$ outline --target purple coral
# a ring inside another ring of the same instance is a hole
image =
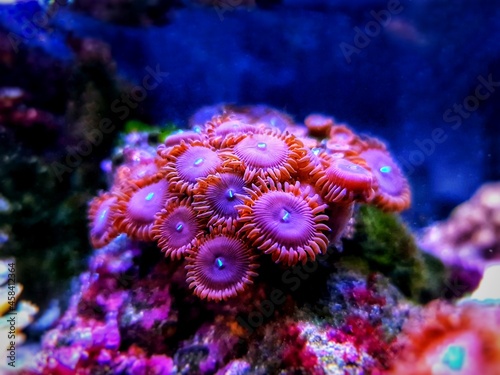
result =
[[[242,175],[231,171],[218,173],[199,180],[199,189],[195,197],[194,209],[198,212],[200,218],[209,218],[208,225],[214,227],[224,225],[231,231],[234,227],[238,217],[238,213],[236,206],[244,202],[241,197],[247,195],[244,188],[249,186],[245,182]]]
[[[117,233],[113,226],[113,218],[114,212],[112,208],[116,201],[116,196],[110,193],[104,193],[93,199],[89,206],[89,211],[88,215],[89,219],[89,227],[90,241],[95,248],[103,247],[111,241]]]
[[[331,241],[338,243],[348,224],[355,203],[361,203],[382,205],[383,189],[391,192],[390,181],[377,182],[367,163],[372,161],[371,150],[385,150],[384,146],[372,140],[363,141],[347,127],[334,124],[332,118],[313,116],[306,119],[311,129],[317,129],[316,135],[326,136],[329,131],[330,138],[321,140],[305,136],[305,127],[294,123],[288,117],[259,106],[232,110],[226,107],[203,127],[170,137],[165,144],[158,145],[156,158],[142,136],[126,137],[139,149],[128,148],[124,151],[125,165],[116,171],[111,193],[117,197],[117,202],[111,206],[110,219],[117,234],[123,233],[133,240],[154,241],[172,260],[183,260],[189,250],[189,262],[194,262],[194,254],[201,253],[200,247],[216,232],[229,237],[234,236],[247,247],[254,247],[271,256],[272,261],[290,266],[316,259],[317,255],[325,252]],[[410,198],[399,186],[399,178],[391,190],[402,194],[396,199],[403,199],[406,207]],[[342,144],[342,150],[334,152],[328,145],[329,140]],[[399,210],[403,206],[396,204],[383,207],[388,210]],[[294,128],[303,133],[301,138],[290,133]],[[190,283],[196,276],[190,263]],[[359,154],[363,146],[368,160],[363,159]],[[196,295],[209,296],[198,287]],[[396,176],[396,168],[390,171]],[[401,186],[408,186],[405,180]],[[133,176],[142,177],[137,181]]]
[[[147,178],[136,183],[130,183],[127,188],[123,189],[116,204],[113,208],[116,213],[116,227],[121,232],[126,232],[130,237],[141,240],[148,241],[152,241],[152,229],[154,222],[156,213],[160,211],[163,207],[165,202],[169,197],[167,181],[160,179],[162,175],[157,175],[155,179]]]
[[[166,155],[167,163],[164,168],[166,172],[166,178],[170,183],[172,191],[176,193],[186,193],[191,194],[197,187],[197,179],[205,177],[216,172],[218,168],[222,165],[222,161],[217,152],[201,141],[192,141],[189,145],[183,142],[179,145],[173,147]]]
[[[222,234],[215,233],[203,240],[202,240],[194,250],[188,251],[187,263],[186,268],[188,270],[187,279],[196,294],[202,298],[206,298],[210,300],[224,300],[235,295],[243,290],[252,280],[257,274],[255,270],[258,266],[256,263],[256,257],[245,242],[231,236]]]
[[[304,263],[308,260],[314,260],[316,255],[326,251],[328,241],[324,233],[330,230],[324,223],[328,218],[324,213],[326,205],[317,203],[318,196],[309,196],[309,189],[302,190],[299,183],[292,185],[287,183],[275,185],[273,181],[265,181],[261,179],[259,188],[253,184],[253,189],[247,189],[251,196],[250,198],[244,197],[245,204],[238,207],[242,216],[240,220],[244,223],[242,230],[248,237],[252,244],[267,254],[271,254],[274,261],[292,265],[300,261]]]
[[[322,176],[318,179],[317,184],[321,190],[326,201],[331,203],[338,202],[351,202],[354,200],[365,202],[369,200],[373,195],[372,184],[372,174],[364,167],[349,160],[341,158],[329,158],[329,164],[324,170]]]
[[[392,211],[395,210],[400,211],[408,208],[411,201],[411,193],[406,179],[398,166],[387,151],[384,145],[377,141],[373,140],[369,140],[367,149],[359,155],[365,160],[375,177],[374,186],[376,193],[372,203],[384,209]]]
[[[230,166],[238,166],[244,170],[244,177],[245,181],[250,182],[257,176],[264,178],[271,177],[276,181],[284,181],[290,179],[292,175],[296,174],[299,168],[298,162],[305,152],[301,144],[293,135],[286,134],[281,134],[275,131],[265,131],[267,132],[241,135],[228,142],[228,144],[234,144],[231,154],[235,155],[239,160],[235,162],[226,163]]]
[[[177,203],[177,199],[170,200],[166,207],[157,216],[152,232],[153,237],[158,243],[159,248],[164,252],[166,256],[172,259],[180,259],[184,256],[185,252],[194,246],[197,236],[203,234],[203,228],[192,207],[192,200],[189,198]]]

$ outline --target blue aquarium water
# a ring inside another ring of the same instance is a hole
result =
[[[0,299],[0,368],[0,373],[49,374],[500,374],[500,300],[493,275],[500,258],[500,57],[500,8],[496,1],[463,2],[386,0],[340,1],[316,0],[59,0],[19,1],[0,0]]]

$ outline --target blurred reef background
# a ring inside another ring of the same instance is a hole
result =
[[[140,131],[155,145],[174,130],[206,122],[221,103],[244,105],[265,104],[287,114],[299,124],[311,113],[324,113],[360,132],[383,139],[410,182],[413,206],[398,218],[364,206],[359,212],[354,235],[343,242],[351,255],[337,260],[342,282],[335,283],[328,267],[316,276],[325,287],[317,293],[330,295],[323,313],[296,294],[286,319],[307,322],[299,329],[331,341],[325,327],[307,325],[322,316],[348,340],[344,320],[337,317],[335,302],[340,298],[345,306],[358,297],[360,310],[382,309],[364,323],[376,331],[380,340],[356,351],[373,368],[387,369],[393,337],[409,314],[405,299],[422,304],[439,297],[452,301],[476,289],[489,262],[500,258],[496,201],[500,189],[491,184],[474,194],[484,183],[500,180],[500,48],[500,8],[496,1],[454,2],[435,0],[404,1],[252,0],[129,0],[99,1],[83,0],[19,1],[0,1],[0,258],[16,259],[18,281],[24,285],[23,298],[37,304],[40,312],[27,334],[33,343],[67,310],[75,315],[78,303],[71,296],[86,288],[77,276],[87,268],[92,251],[88,238],[87,210],[89,201],[110,184],[110,168],[123,162],[127,134]],[[170,359],[156,359],[168,367],[205,358],[191,332],[167,335],[170,341],[191,340],[185,351]],[[297,341],[298,331],[276,329],[277,340]],[[108,259],[131,249],[130,243],[104,252]],[[201,303],[190,300],[174,308],[192,313]],[[295,346],[284,357],[287,362],[300,353],[306,364],[308,354]],[[157,272],[169,272],[138,256],[134,266],[149,264]],[[363,275],[372,271],[384,276],[368,284]],[[363,290],[363,298],[349,295],[354,284]],[[133,284],[141,272],[127,263]],[[446,308],[431,306],[429,314],[446,314]],[[225,362],[219,348],[219,356],[209,372]],[[237,350],[250,352],[258,350],[251,345]],[[463,209],[452,210],[475,195]],[[433,225],[452,214],[447,224]],[[142,358],[145,354],[139,351],[128,355]],[[460,316],[481,314],[473,309]],[[450,257],[448,253],[454,249],[460,254]],[[266,364],[267,368],[278,368],[277,363]],[[383,335],[376,328],[385,323]],[[411,232],[422,235],[414,241]],[[30,320],[36,309],[30,306]],[[246,362],[233,365],[246,368]]]

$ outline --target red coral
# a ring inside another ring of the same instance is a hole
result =
[[[311,349],[307,347],[307,340],[301,336],[301,329],[296,325],[289,325],[285,330],[283,339],[283,343],[287,345],[282,355],[283,355],[282,359],[285,366],[289,368],[301,368],[309,374],[317,374],[322,373],[317,369],[318,359],[315,353]]]
[[[388,367],[392,354],[392,342],[388,342],[383,331],[380,323],[372,323],[366,318],[356,315],[352,315],[347,317],[343,326],[337,330],[331,330],[329,333],[329,338],[334,341],[342,343],[350,342],[359,350],[365,352],[377,360],[383,370]]]

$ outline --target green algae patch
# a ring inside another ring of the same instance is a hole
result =
[[[398,215],[384,212],[374,207],[368,206],[362,206],[357,213],[354,237],[350,240],[345,241],[345,257],[342,257],[341,262],[365,273],[374,272],[379,272],[387,276],[396,287],[406,296],[417,302],[426,302],[438,296],[443,288],[445,276],[445,269],[441,262],[435,258],[424,254],[419,250],[412,233],[406,226]]]
[[[129,134],[135,132],[144,132],[156,137],[156,142],[164,142],[167,137],[179,129],[176,125],[172,123],[168,123],[162,126],[151,125],[138,120],[130,120],[125,123],[124,132],[125,134]]]

